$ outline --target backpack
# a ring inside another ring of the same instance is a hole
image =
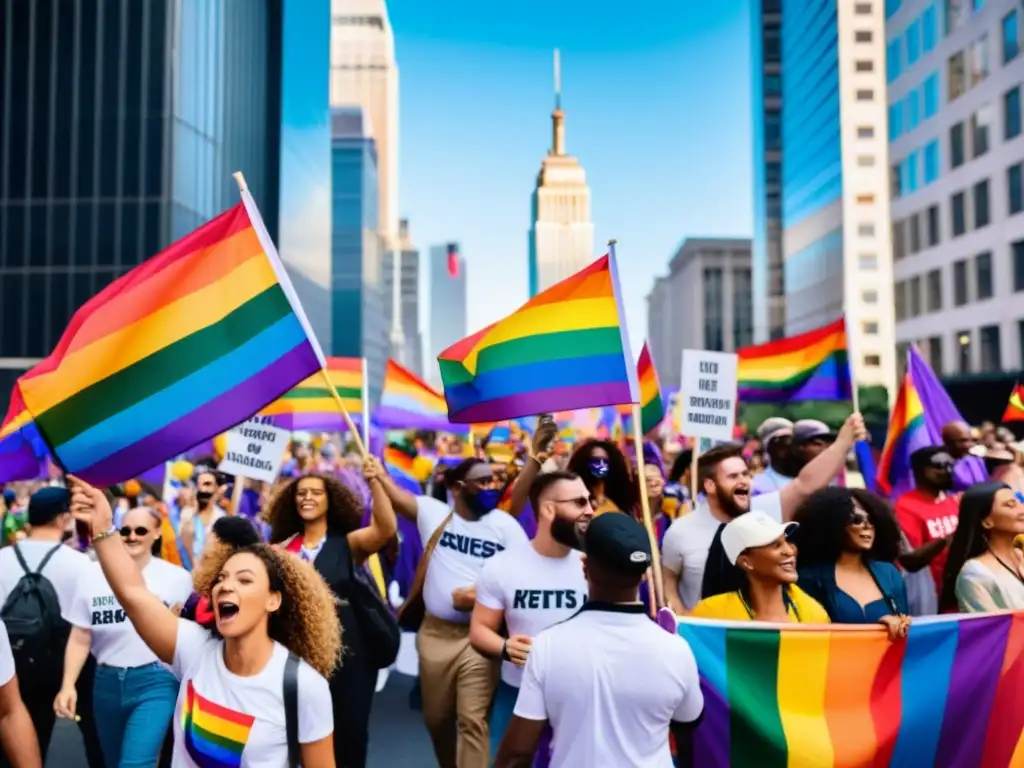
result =
[[[350,608],[361,631],[366,652],[366,659],[370,666],[377,670],[388,668],[394,663],[398,655],[401,641],[401,631],[397,621],[375,585],[361,568],[356,568],[346,539],[344,539],[344,547],[347,560],[347,597]]]
[[[63,659],[70,626],[63,620],[57,594],[52,584],[42,573],[51,558],[64,544],[59,543],[47,552],[35,572],[30,570],[17,543],[12,547],[24,573],[0,609],[0,616],[6,627],[19,676],[59,673],[63,666]]]
[[[298,673],[300,660],[297,655],[290,651],[285,666],[283,680],[283,694],[285,713],[289,768],[301,768],[301,748],[298,735]]]

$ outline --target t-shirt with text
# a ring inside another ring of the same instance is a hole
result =
[[[131,623],[114,594],[98,564],[90,563],[90,568],[85,574],[65,618],[74,626],[91,631],[91,652],[98,664],[124,668],[138,667],[159,662],[158,658],[147,646]],[[153,557],[142,571],[147,588],[169,607],[186,602],[192,592],[192,579],[187,570]]]
[[[224,663],[223,642],[206,629],[187,620],[180,619],[172,668],[181,685],[175,708],[173,768],[288,768],[288,743],[283,688],[284,671],[289,653],[286,647],[277,642],[268,664],[257,674],[243,678],[230,672]],[[328,682],[303,660],[298,668],[298,742],[304,744],[318,742],[333,733],[333,706]]]
[[[914,488],[905,493],[896,500],[894,507],[898,521],[911,547],[915,550],[932,541],[952,535],[957,529],[959,510],[959,497],[946,494],[937,499]],[[943,577],[948,552],[948,548],[937,555],[930,563],[930,569],[938,591],[941,593]]]
[[[440,537],[428,564],[423,592],[425,608],[429,614],[446,621],[468,623],[471,613],[455,610],[451,593],[457,588],[468,588],[476,585],[482,567],[493,555],[516,546],[527,546],[528,540],[521,526],[511,515],[497,509],[472,522],[454,514]],[[442,503],[430,497],[419,496],[417,500],[417,528],[424,546],[450,513],[450,509]]]
[[[503,611],[509,635],[523,635],[533,638],[541,631],[569,618],[579,610],[586,601],[587,587],[582,565],[582,554],[574,550],[564,557],[554,558],[541,555],[530,545],[499,553],[484,565],[477,583],[477,602],[487,608]],[[514,687],[520,687],[523,670],[509,662],[504,662],[501,671],[502,681]]]

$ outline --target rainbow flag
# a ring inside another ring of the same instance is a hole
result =
[[[292,431],[324,430],[329,431],[345,431],[347,426],[325,381],[323,371],[318,371],[262,410],[259,415],[272,416],[276,425]],[[364,378],[363,358],[330,357],[326,359],[328,377],[353,421],[360,425],[362,419]]]
[[[1017,422],[1024,421],[1024,386],[1018,383],[1016,383],[1010,397],[1002,418],[1002,423]]]
[[[50,453],[22,399],[19,389],[16,385],[12,392],[12,398],[7,416],[0,428],[0,483],[34,479],[45,475]]]
[[[665,414],[665,402],[662,395],[659,381],[647,343],[644,342],[637,365],[637,369],[640,394],[641,422],[641,432],[645,436],[658,427],[664,418]],[[632,404],[618,405],[618,411],[622,418],[623,427],[627,435],[632,435]]]
[[[753,625],[749,623],[680,619],[676,631],[688,642],[696,658],[705,700],[704,717],[693,736],[693,765],[740,768],[786,768],[794,766],[861,768],[912,766],[943,768],[1021,768],[1024,758],[1024,612],[915,618],[906,641],[891,643],[883,629],[850,625],[826,627]],[[669,630],[674,619],[658,618]]]
[[[914,487],[913,478],[909,462],[910,455],[918,449],[932,445],[926,426],[926,418],[921,400],[909,370],[904,376],[892,412],[885,442],[877,469],[876,484],[879,491],[893,498]]]
[[[62,468],[99,487],[130,479],[249,418],[324,365],[323,356],[250,195],[243,190],[241,202],[108,286],[76,312],[53,353],[18,380],[4,435],[15,422],[22,440],[32,439],[21,405]]]
[[[741,402],[780,403],[818,400],[831,401],[850,400],[852,388],[844,318],[840,319],[830,325],[802,334],[738,350],[738,395]]]
[[[182,707],[181,722],[184,745],[190,758],[197,768],[239,768],[242,764],[242,756],[255,721],[255,717],[217,704],[199,695],[190,679],[186,685],[186,697]]]
[[[615,259],[613,250],[590,266],[532,298],[513,314],[446,349],[438,358],[450,420],[464,423],[496,421],[545,412],[636,402],[640,392],[628,342]]]
[[[388,359],[380,403],[374,412],[373,420],[381,427],[388,429],[422,429],[446,431],[452,431],[452,426],[448,420],[447,409],[444,397],[420,378],[394,361]],[[465,432],[461,427],[455,431]]]
[[[422,487],[421,483],[417,480],[414,465],[414,457],[394,446],[386,446],[383,451],[384,466],[395,479],[407,483],[413,483],[415,487]]]

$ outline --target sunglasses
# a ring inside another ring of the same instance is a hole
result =
[[[849,526],[862,527],[868,527],[873,526],[870,516],[861,511],[855,511],[850,514],[848,522]]]
[[[133,533],[138,537],[144,537],[150,533],[150,529],[141,526],[133,528],[124,525],[119,532],[121,536],[127,538]]]
[[[577,498],[554,500],[556,504],[570,504],[579,510],[583,510],[587,508],[596,509],[597,507],[597,501],[592,497],[575,497]]]

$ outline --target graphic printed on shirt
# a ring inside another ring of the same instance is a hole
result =
[[[181,715],[181,725],[187,752],[197,768],[240,768],[243,753],[255,720],[253,716],[226,708],[204,698],[197,692],[191,679],[186,685],[186,696]]]

